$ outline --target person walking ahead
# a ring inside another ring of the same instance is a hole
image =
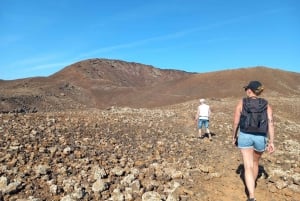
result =
[[[205,103],[206,102],[205,99],[200,99],[200,104],[197,109],[197,113],[196,114],[195,119],[197,123],[198,129],[198,137],[203,139],[204,135],[202,135],[202,127],[204,126],[208,135],[210,140],[212,139],[211,136],[209,129],[209,118],[211,114],[210,106]]]
[[[262,93],[264,89],[263,85],[258,81],[251,81],[248,85],[244,87],[246,93],[246,97],[239,101],[236,107],[234,115],[233,130],[232,143],[237,145],[241,152],[243,160],[245,172],[245,182],[248,192],[248,201],[255,201],[254,193],[256,180],[258,175],[259,167],[259,161],[264,151],[268,150],[269,153],[273,153],[275,151],[274,142],[274,126],[272,110],[271,106],[268,104],[267,100],[257,97]],[[267,141],[268,136],[269,140]]]

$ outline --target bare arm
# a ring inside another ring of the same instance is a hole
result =
[[[199,111],[200,113],[199,108],[197,108],[197,112],[195,116],[195,121],[198,121],[199,115]]]
[[[242,109],[242,100],[240,100],[236,107],[234,115],[233,126],[232,142],[234,145],[236,141],[237,139],[237,134],[239,125],[240,117]]]
[[[268,153],[273,153],[275,151],[274,140],[274,125],[273,114],[272,109],[270,105],[269,104],[267,109],[268,121],[268,127],[269,141],[267,149],[270,152]]]

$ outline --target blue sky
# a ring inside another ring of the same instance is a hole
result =
[[[94,0],[0,0],[0,79],[6,80],[39,76],[48,76],[71,64],[85,59],[98,58],[116,59],[145,64],[164,69],[176,69],[191,72],[208,72],[231,69],[251,67],[260,65],[300,73],[300,0],[253,0],[249,1],[235,0],[155,0],[148,1],[134,0],[112,0],[108,1]]]

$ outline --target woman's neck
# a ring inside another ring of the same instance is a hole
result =
[[[257,95],[254,93],[249,89],[248,88],[246,95],[248,96],[246,97],[253,98],[257,98]]]

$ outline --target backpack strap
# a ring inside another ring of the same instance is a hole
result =
[[[259,107],[260,109],[263,103],[262,99],[260,97],[259,100]]]
[[[251,104],[250,102],[250,98],[247,98],[247,97],[243,99],[243,107],[246,107],[243,109],[247,112],[250,112],[250,108]]]

